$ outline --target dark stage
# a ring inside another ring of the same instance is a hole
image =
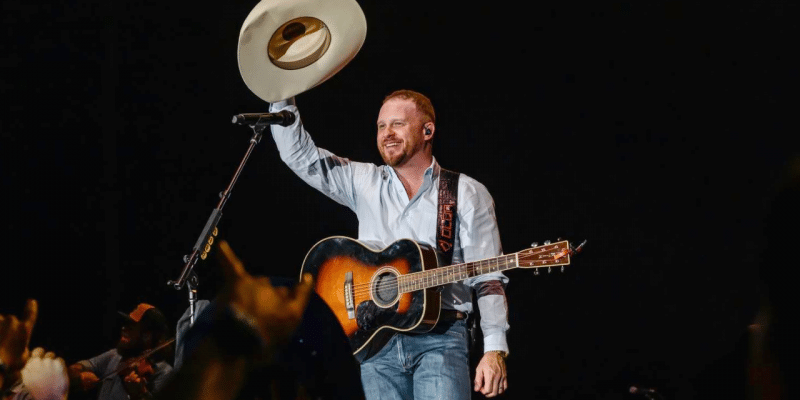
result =
[[[563,238],[588,244],[563,272],[509,270],[510,346],[508,399],[628,399],[630,385],[657,388],[665,399],[747,398],[748,327],[760,309],[762,268],[788,270],[790,265],[770,262],[766,252],[774,242],[765,222],[799,153],[796,124],[796,64],[790,63],[798,17],[796,2],[744,0],[715,5],[690,1],[461,3],[421,1],[359,1],[367,20],[367,39],[356,57],[334,77],[296,98],[304,123],[319,146],[354,160],[381,163],[375,144],[375,123],[383,96],[398,88],[414,89],[429,95],[438,113],[434,154],[441,165],[476,178],[492,192],[505,252],[516,252],[534,243]],[[268,106],[244,85],[237,66],[237,43],[241,24],[257,2],[80,2],[38,3],[4,0],[2,176],[6,208],[0,313],[18,313],[27,297],[40,300],[40,317],[31,341],[73,362],[108,350],[118,338],[117,310],[129,310],[142,300],[159,306],[175,322],[188,306],[188,292],[166,285],[180,274],[188,254],[246,151],[251,129],[231,124],[232,114],[267,111]],[[249,159],[222,214],[219,237],[228,240],[252,273],[295,280],[307,251],[318,241],[332,235],[357,236],[355,215],[304,184],[280,160],[271,137],[265,136]],[[197,264],[200,299],[212,298],[223,279],[213,256]]]

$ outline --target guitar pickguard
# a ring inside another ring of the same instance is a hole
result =
[[[378,307],[373,301],[363,301],[356,307],[356,320],[360,330],[367,331],[373,331],[383,325],[387,324],[397,312],[397,304],[389,308],[384,308]]]

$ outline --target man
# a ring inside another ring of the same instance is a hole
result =
[[[160,389],[169,377],[172,369],[167,362],[159,359],[160,352],[156,352],[149,360],[125,371],[121,374],[115,373],[129,360],[135,359],[147,351],[165,342],[169,331],[166,319],[159,309],[147,303],[141,303],[128,314],[120,313],[124,319],[120,338],[117,347],[90,359],[77,362],[68,368],[72,387],[77,389],[86,391],[101,383],[98,400],[108,400],[149,399]]]
[[[359,220],[358,239],[380,250],[400,238],[409,238],[432,245],[436,243],[438,188],[441,169],[432,154],[432,143],[436,130],[434,109],[429,99],[420,93],[408,90],[392,92],[384,100],[377,120],[377,144],[385,166],[350,161],[315,146],[298,117],[295,123],[287,127],[273,125],[272,134],[284,162],[308,184],[355,212]],[[508,328],[504,286],[508,280],[502,273],[491,273],[446,286],[442,293],[443,318],[431,332],[423,334],[397,334],[376,354],[361,363],[362,381],[367,399],[406,399],[411,398],[470,399],[469,364],[465,315],[473,310],[472,288],[477,292],[484,338],[484,354],[477,367],[474,389],[491,398],[508,389],[504,358],[508,351],[505,333]],[[502,252],[492,198],[484,186],[466,175],[460,175],[457,193],[456,237],[454,242],[453,263],[466,262],[497,256]],[[298,113],[293,99],[271,104],[271,112],[283,110]]]

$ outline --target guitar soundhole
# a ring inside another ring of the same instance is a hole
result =
[[[394,304],[398,297],[397,275],[390,271],[386,271],[377,275],[373,281],[373,288],[372,293],[373,301],[379,306],[385,308]]]

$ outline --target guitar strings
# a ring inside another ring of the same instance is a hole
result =
[[[442,276],[453,275],[456,268],[460,268],[467,267],[466,274],[474,273],[479,269],[482,271],[476,275],[492,272],[491,268],[503,268],[510,265],[513,266],[517,263],[512,260],[505,259],[494,266],[488,265],[491,260],[484,260],[472,263],[459,264],[430,270],[422,271],[400,276],[401,277],[412,277],[416,275],[428,274],[434,276],[416,278],[417,281],[423,283],[427,280],[433,280]],[[369,292],[372,286],[372,282],[353,284],[354,294],[362,294],[365,292]],[[401,282],[399,285],[396,280],[392,282],[375,285],[374,288],[379,289],[389,288],[403,284],[408,284],[408,282]],[[530,261],[535,262],[537,261],[546,262],[546,260],[528,260],[536,254],[528,254],[520,257],[520,261]],[[441,273],[443,269],[451,269],[454,271]],[[488,271],[483,272],[484,268],[489,268]],[[487,266],[481,266],[486,261]],[[514,256],[510,254],[508,257]],[[438,286],[437,284],[432,286]],[[545,265],[539,266],[544,267]]]
[[[406,280],[414,278],[419,282],[423,282],[436,279],[447,276],[466,273],[468,277],[480,269],[481,271],[478,275],[485,273],[496,271],[501,268],[516,264],[512,261],[506,260],[493,266],[489,265],[484,267],[477,265],[461,264],[402,275],[393,282],[378,284],[373,287],[377,289],[383,289],[410,283],[408,282],[397,282],[403,277],[407,277]],[[373,286],[371,282],[353,285],[354,294],[358,294],[369,291]],[[462,268],[465,266],[467,267],[464,272],[459,272],[455,270],[458,268]],[[446,269],[452,270],[448,272],[441,272]],[[420,276],[426,274],[430,275],[428,277]],[[483,272],[486,268],[487,271]]]
[[[467,274],[467,278],[478,275],[490,272],[496,271],[515,263],[505,263],[496,267],[492,266],[490,270],[473,275],[478,268],[469,268],[464,272],[458,272],[455,270],[443,273],[437,269],[418,272],[399,276],[402,277],[408,277],[404,280],[396,278],[394,282],[380,283],[372,286],[372,282],[362,283],[353,285],[353,295],[360,295],[367,294],[374,289],[375,290],[389,289],[395,287],[399,288],[403,286],[408,287],[414,287],[415,283],[408,281],[410,280],[414,281],[424,286],[414,290],[420,290],[428,287],[425,283],[446,277],[452,278],[455,275]],[[428,272],[428,277],[420,276]],[[442,285],[440,284],[435,284],[430,287]],[[418,278],[416,275],[420,275]]]
[[[491,260],[483,260],[470,263],[451,265],[446,267],[436,268],[404,275],[400,275],[400,277],[413,277],[426,274],[435,276],[429,278],[423,277],[416,279],[419,280],[432,279],[437,277],[434,275],[454,275],[456,269],[463,269],[467,267],[464,271],[468,274],[479,272],[476,274],[481,275],[492,271],[492,268],[504,268],[510,266],[517,266],[514,259],[509,260],[514,254],[507,256],[505,260],[500,261],[495,265],[490,265]],[[546,264],[547,260],[529,260],[535,254],[530,254],[519,257],[520,261],[542,262]],[[352,285],[355,288],[366,286],[370,286],[371,282]],[[446,270],[452,270],[444,273],[439,273]],[[392,283],[385,284],[389,286],[395,285]],[[546,266],[541,264],[540,268]],[[480,265],[485,263],[487,265]],[[530,267],[534,265],[527,265]]]
[[[438,286],[441,284],[435,284],[431,286],[425,286],[426,281],[430,281],[460,273],[465,273],[471,278],[470,274],[476,273],[480,268],[481,272],[471,276],[474,276],[492,272],[492,267],[497,271],[501,268],[517,265],[516,260],[510,260],[506,259],[498,262],[496,265],[489,265],[492,260],[483,260],[471,263],[466,263],[428,270],[400,276],[392,282],[374,285],[370,282],[353,285],[353,296],[369,294],[373,289],[379,290],[397,287],[404,285],[408,286],[411,282],[398,282],[404,277],[414,277],[417,275],[423,275],[427,273],[430,277],[416,277],[416,281],[424,285],[415,291],[430,287]],[[519,257],[519,261],[546,262],[548,260],[530,260],[535,254],[527,254]],[[463,269],[466,266],[465,272],[457,272],[456,269]],[[441,273],[444,269],[451,269],[452,271]],[[488,271],[484,272],[482,271],[488,267]],[[513,254],[506,257],[513,257]],[[482,265],[485,261],[486,265]],[[543,264],[541,267],[547,266]]]

